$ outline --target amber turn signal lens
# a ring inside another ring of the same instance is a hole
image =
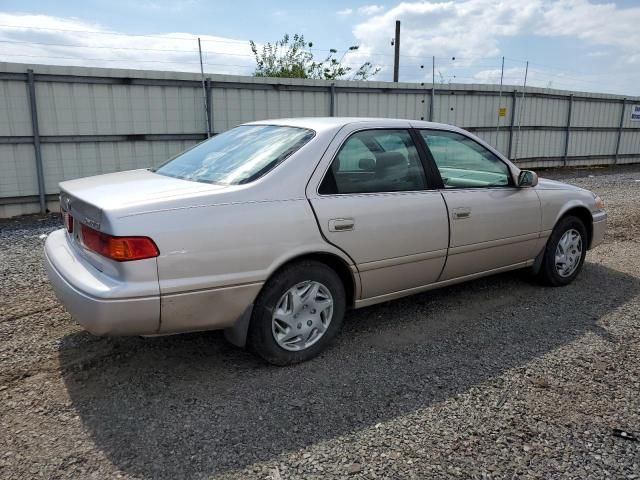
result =
[[[96,230],[86,225],[82,224],[81,229],[83,245],[89,250],[116,261],[127,261],[138,260],[156,257],[159,255],[159,251],[153,240],[147,237],[123,237],[113,236]]]
[[[595,205],[596,209],[600,210],[604,210],[605,207],[604,202],[599,196],[596,196],[595,201]]]

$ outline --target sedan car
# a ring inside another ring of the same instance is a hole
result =
[[[322,351],[338,333],[347,309],[359,308],[504,271],[527,268],[550,286],[570,284],[581,270],[587,250],[603,242],[607,218],[601,198],[586,190],[538,177],[534,172],[521,170],[484,141],[455,126],[411,120],[348,118],[301,118],[251,122],[219,134],[155,168],[121,172],[62,182],[60,200],[66,228],[50,233],[44,249],[50,283],[70,313],[87,330],[98,335],[163,335],[224,328],[228,340],[241,347],[245,345],[271,363],[282,365],[307,360]]]

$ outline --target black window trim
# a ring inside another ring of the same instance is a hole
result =
[[[490,150],[471,137],[458,131],[433,128],[424,128],[419,127],[414,128],[418,141],[424,149],[429,162],[441,186],[438,188],[449,190],[458,190],[471,189],[475,190],[480,189],[491,189],[496,188],[500,189],[516,187],[510,165],[504,161],[501,157]],[[483,149],[488,151],[507,167],[509,185],[478,186],[454,187],[445,187],[441,175],[434,158],[424,138],[421,133],[421,131],[440,132],[451,133],[459,135],[473,142]]]
[[[437,191],[441,188],[442,182],[439,172],[436,167],[433,174],[433,166],[431,166],[426,158],[424,148],[424,141],[414,127],[406,126],[407,127],[399,126],[382,126],[380,127],[368,127],[352,131],[342,142],[336,150],[330,161],[327,165],[320,180],[316,186],[316,195],[323,197],[346,196],[376,195],[387,194],[402,194]],[[415,145],[425,178],[426,188],[414,190],[368,192],[339,193],[325,194],[320,193],[320,188],[324,181],[328,171],[330,170],[333,163],[344,146],[352,136],[363,132],[376,130],[397,131],[406,131]]]
[[[417,128],[411,128],[410,131],[412,138],[417,147],[418,151],[425,173],[428,173],[427,177],[428,179],[428,186],[432,189],[440,189],[444,187],[443,181],[434,159],[424,139]],[[430,182],[433,185],[429,185]]]

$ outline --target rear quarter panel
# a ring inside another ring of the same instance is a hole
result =
[[[161,253],[157,259],[159,283],[162,302],[161,334],[179,331],[226,328],[232,325],[254,301],[265,281],[281,266],[292,259],[305,254],[321,252],[337,255],[350,266],[352,262],[344,254],[324,241],[320,234],[310,205],[304,197],[285,200],[256,201],[196,207],[149,213],[135,217],[137,222],[146,222]]]
[[[161,294],[265,281],[276,268],[290,258],[308,252],[331,250],[319,233],[313,214],[306,199],[292,199],[292,200],[253,202],[195,208],[151,214],[148,221],[162,223],[162,228],[155,227],[156,241],[161,252],[158,258],[158,269]]]

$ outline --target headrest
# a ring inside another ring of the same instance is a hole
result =
[[[370,172],[375,171],[376,167],[376,161],[372,158],[363,158],[359,160],[359,169],[364,171],[368,171]]]
[[[397,152],[385,152],[376,154],[376,171],[379,172],[392,168],[407,167],[407,162],[405,158],[401,153]]]

